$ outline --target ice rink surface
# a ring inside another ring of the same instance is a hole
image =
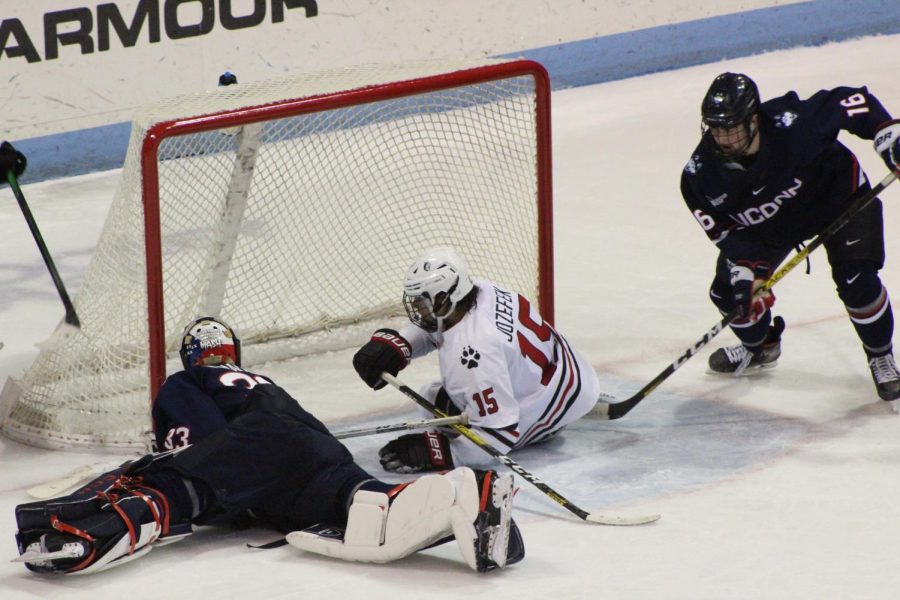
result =
[[[290,549],[254,550],[245,546],[275,540],[274,532],[201,529],[192,537],[122,567],[93,576],[44,578],[6,561],[16,556],[13,510],[30,487],[86,463],[109,460],[111,454],[39,450],[0,437],[0,597],[5,598],[356,598],[367,600],[407,598],[816,599],[894,599],[900,592],[900,418],[877,398],[861,348],[834,290],[823,250],[811,255],[811,275],[799,266],[776,287],[776,310],[788,323],[779,367],[754,378],[719,378],[705,373],[710,350],[735,341],[725,332],[620,421],[583,419],[550,443],[515,454],[517,461],[581,507],[613,514],[662,513],[662,520],[650,526],[615,528],[582,523],[520,479],[515,513],[526,543],[526,560],[505,571],[480,576],[466,569],[454,545],[446,545],[385,566],[344,563]],[[683,204],[678,189],[679,175],[699,136],[699,101],[714,76],[729,69],[754,76],[765,99],[795,89],[803,98],[827,86],[867,85],[895,115],[900,115],[900,35],[774,53],[553,93],[555,217],[556,325],[594,364],[607,391],[624,399],[643,386],[718,321],[719,316],[706,297],[716,252]],[[3,188],[0,209],[0,376],[20,376],[63,314],[54,290],[10,190]],[[112,197],[118,172],[108,172],[27,186],[23,188],[70,292],[78,289]],[[354,376],[348,351],[282,363],[266,371],[334,429],[403,420],[416,414],[409,401],[391,388],[373,394]],[[900,183],[884,192],[888,263],[882,277],[890,292],[900,293]],[[887,173],[869,141],[841,137],[856,152],[874,184]],[[363,466],[380,477],[375,452],[388,436],[352,439],[348,445]],[[426,361],[400,374],[414,386],[436,377],[435,363]]]

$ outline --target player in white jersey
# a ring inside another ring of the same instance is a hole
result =
[[[525,297],[485,279],[471,277],[465,260],[451,248],[431,248],[413,261],[404,279],[404,303],[411,322],[398,331],[380,328],[355,355],[352,363],[362,379],[376,390],[385,385],[380,373],[398,374],[411,360],[438,349],[441,380],[425,386],[421,394],[447,414],[467,413],[470,427],[503,454],[546,439],[592,410],[599,397],[599,382],[591,364],[545,321]],[[388,443],[378,452],[384,469],[402,473],[449,469],[457,466],[483,464],[491,458],[467,438],[437,431],[405,435]]]

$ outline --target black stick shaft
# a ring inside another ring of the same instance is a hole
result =
[[[23,214],[57,290],[65,309],[65,322],[76,327],[80,327],[80,322],[60,276],[56,268],[53,260],[18,183],[14,172],[8,171],[7,178]]]
[[[831,237],[871,203],[882,191],[896,179],[900,173],[892,171],[874,187],[854,201],[847,209],[820,234],[772,275],[765,283],[757,294],[763,293],[769,290],[812,252]],[[734,309],[707,332],[696,342],[645,386],[631,397],[621,402],[608,405],[608,419],[613,420],[624,416],[673,373],[683,365],[737,317],[737,310]]]

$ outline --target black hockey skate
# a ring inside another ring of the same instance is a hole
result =
[[[757,348],[751,350],[742,344],[736,346],[721,348],[711,354],[709,360],[709,368],[711,372],[716,373],[739,375],[747,371],[753,371],[775,367],[781,352],[781,335],[785,327],[784,320],[779,316],[775,316],[771,325],[765,341]]]
[[[870,357],[868,364],[879,396],[883,401],[894,402],[893,406],[895,410],[898,408],[895,401],[900,397],[900,375],[892,353],[880,356]]]

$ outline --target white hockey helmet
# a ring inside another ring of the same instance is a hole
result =
[[[404,304],[409,319],[419,327],[432,332],[443,330],[444,319],[452,313],[458,302],[467,296],[474,287],[465,259],[449,247],[433,247],[424,252],[412,262],[406,273],[404,280]]]

